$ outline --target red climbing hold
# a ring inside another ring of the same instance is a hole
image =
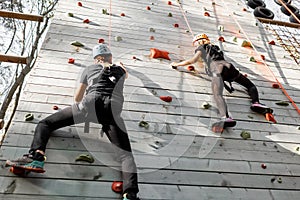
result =
[[[170,1],[168,1],[168,5],[172,5],[172,2]]]
[[[278,123],[277,122],[274,117],[272,113],[266,113],[265,116],[266,120],[270,121],[274,123]]]
[[[243,8],[242,11],[247,11],[247,9],[245,8]]]
[[[53,108],[53,110],[58,110],[59,109],[58,106],[54,105]]]
[[[75,59],[73,58],[69,58],[68,61],[68,63],[73,64],[75,63]]]
[[[132,59],[137,59],[136,56],[133,56]]]
[[[275,83],[274,84],[273,82],[272,87],[277,89],[278,87],[279,89],[279,84]]]
[[[222,36],[218,38],[219,41],[224,42],[225,42],[224,36],[223,38]]]
[[[124,16],[125,16],[125,13],[122,13],[119,15]]]
[[[160,96],[160,99],[166,102],[171,102],[172,101],[172,97],[170,96]]]
[[[80,6],[81,8],[82,4],[81,2],[80,2],[78,2],[78,6]]]
[[[150,36],[150,40],[154,40],[154,36]]]
[[[88,19],[83,20],[84,23],[89,23],[91,21]]]
[[[273,40],[268,43],[271,45],[275,45],[275,41]]]
[[[194,66],[189,66],[186,68],[190,71],[195,71],[195,70]]]
[[[264,169],[268,168],[267,167],[267,165],[263,163],[262,162],[261,167]]]
[[[123,182],[119,181],[113,181],[112,186],[111,187],[114,192],[118,193],[122,193],[123,191]]]
[[[204,16],[210,17],[209,16],[211,15],[207,12],[204,12]]]
[[[178,28],[179,26],[177,23],[173,25],[175,28]]]
[[[105,40],[101,38],[98,40],[98,43],[104,43]]]
[[[147,10],[151,10],[151,7],[149,6],[146,7]]]
[[[151,55],[150,53],[150,58],[161,58],[169,60],[171,60],[169,56],[169,52],[168,51],[160,50],[156,48],[152,48],[150,49]]]
[[[244,74],[244,77],[247,77],[247,74]]]
[[[265,60],[265,56],[263,55],[261,55],[262,60]]]

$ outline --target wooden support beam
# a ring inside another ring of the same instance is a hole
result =
[[[3,17],[12,18],[25,20],[36,21],[42,22],[44,18],[42,17],[44,16],[30,14],[18,13],[9,11],[1,10],[0,11],[0,17]]]
[[[268,19],[264,18],[261,18],[257,17],[257,18],[260,22],[272,24],[276,25],[289,27],[294,28],[300,28],[300,24],[294,23],[285,22],[281,21]]]
[[[5,62],[10,62],[14,63],[27,64],[28,57],[20,56],[15,56],[3,54],[0,54],[0,61]]]

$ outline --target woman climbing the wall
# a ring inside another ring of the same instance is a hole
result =
[[[256,86],[247,78],[238,71],[232,64],[228,62],[224,59],[224,55],[220,48],[216,45],[211,44],[210,40],[206,34],[197,34],[193,40],[193,45],[197,47],[194,55],[192,58],[179,62],[175,62],[171,63],[171,66],[176,69],[179,66],[184,66],[193,64],[198,62],[202,63],[204,62],[207,75],[211,77],[211,85],[213,94],[221,119],[215,124],[212,126],[225,127],[223,128],[236,126],[236,122],[228,113],[227,105],[223,96],[224,87],[231,93],[233,90],[231,83],[233,81],[243,86],[247,89],[249,95],[252,103],[250,108],[255,112],[261,113],[263,114],[267,113],[271,113],[274,111],[272,109],[260,103],[259,98],[258,92]],[[226,81],[230,83],[230,87],[223,82]]]

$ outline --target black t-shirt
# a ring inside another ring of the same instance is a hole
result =
[[[88,85],[86,93],[86,95],[91,94],[101,95],[106,96],[110,96],[114,95],[114,96],[123,98],[123,90],[126,71],[123,68],[114,64],[109,66],[110,67],[103,67],[103,66],[99,64],[94,64],[96,65],[91,65],[85,68],[82,74],[79,82]]]
[[[197,51],[201,51],[202,55],[202,59],[208,64],[209,64],[213,61],[220,60],[224,60],[224,55],[223,53],[217,45],[207,44],[205,44],[200,46],[195,50],[195,54]]]

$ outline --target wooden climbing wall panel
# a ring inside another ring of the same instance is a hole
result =
[[[299,115],[292,105],[280,106],[277,102],[288,101],[282,90],[271,88],[277,79],[298,106],[300,101],[299,84],[300,71],[298,67],[279,45],[269,45],[268,42],[274,39],[257,21],[245,5],[238,0],[219,1],[215,4],[203,0],[170,1],[161,0],[143,1],[128,0],[124,1],[82,1],[82,6],[78,6],[78,0],[60,1],[40,52],[38,60],[26,83],[14,120],[1,148],[1,162],[18,157],[27,152],[30,146],[36,123],[55,111],[52,106],[56,105],[61,109],[73,103],[73,98],[80,72],[84,67],[93,63],[91,51],[100,39],[110,45],[115,63],[122,61],[129,71],[129,78],[125,81],[124,95],[125,99],[123,115],[128,130],[139,172],[140,196],[142,200],[175,199],[239,199],[248,200],[256,198],[269,200],[278,199],[290,200],[299,198],[300,185],[299,178],[300,173],[299,150],[300,145],[299,128]],[[114,158],[108,139],[100,136],[100,125],[91,124],[90,133],[83,133],[83,123],[75,126],[67,127],[55,131],[48,144],[47,149],[46,174],[30,174],[27,178],[15,177],[4,167],[0,169],[0,199],[120,199],[120,195],[111,191],[111,182],[120,179],[119,164]],[[277,124],[272,123],[249,109],[250,101],[244,88],[234,84],[236,91],[232,94],[224,93],[230,113],[237,121],[237,126],[220,135],[210,132],[210,125],[219,118],[212,96],[209,78],[203,72],[198,74],[177,71],[171,68],[170,63],[191,57],[195,51],[191,41],[194,34],[204,32],[224,51],[226,58],[257,85],[262,102],[273,108]],[[168,51],[171,60],[149,58],[151,47]],[[89,153],[97,160],[93,163],[76,162],[74,158],[83,153]],[[239,41],[250,41],[256,48],[245,48],[240,45]],[[28,113],[33,113],[35,117],[33,121],[24,121],[24,116]],[[160,96],[172,96],[172,103],[161,101]],[[266,58],[263,62],[249,62],[250,56],[259,61],[261,54]],[[249,132],[252,136],[247,140],[240,137],[243,131]],[[85,47],[75,47],[69,44],[74,41],[82,43]],[[201,107],[204,101],[212,105],[208,110]],[[139,126],[139,121],[147,121],[149,128]],[[74,58],[75,64],[68,63],[69,58]],[[225,42],[217,40],[222,36]],[[211,16],[204,16],[205,11]]]

